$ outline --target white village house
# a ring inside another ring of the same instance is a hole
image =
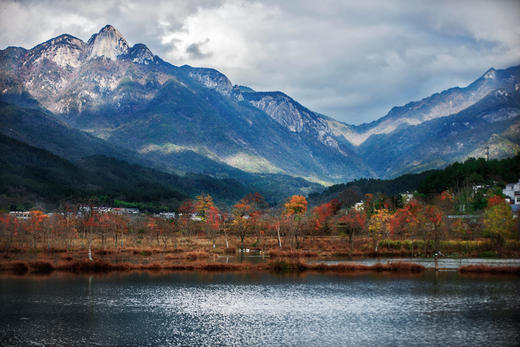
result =
[[[520,206],[520,178],[519,181],[516,183],[507,184],[505,188],[502,192],[505,196],[509,198],[511,204]]]
[[[520,180],[516,183],[511,183],[506,185],[505,189],[503,189],[503,193],[506,197],[506,201],[508,201],[511,205],[512,211],[516,213],[520,213]]]

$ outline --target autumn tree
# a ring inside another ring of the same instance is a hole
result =
[[[160,242],[159,237],[160,239],[160,235],[163,231],[158,226],[156,218],[150,217],[148,217],[146,222],[146,226],[147,230],[149,230],[151,235],[155,235],[156,241],[158,245]]]
[[[329,218],[335,215],[341,206],[337,198],[316,207],[312,211],[312,215],[313,227],[315,232],[324,232],[330,229],[328,224]]]
[[[204,223],[205,223],[206,232],[208,236],[212,241],[212,247],[214,248],[216,247],[215,242],[222,223],[220,212],[215,206],[209,206],[206,219]]]
[[[92,254],[92,246],[95,229],[100,225],[99,220],[99,215],[94,209],[92,205],[86,206],[81,210],[82,216],[81,220],[79,222],[85,238],[87,239],[88,257],[88,261],[93,261]]]
[[[505,239],[511,235],[514,225],[514,221],[511,208],[502,198],[495,196],[488,199],[488,207],[485,209],[483,222],[485,235],[491,239],[495,245],[500,246],[504,244]]]
[[[369,234],[372,239],[375,252],[379,251],[378,250],[378,245],[380,240],[387,237],[389,233],[389,224],[391,216],[389,210],[382,208],[384,209],[379,209],[375,210],[373,214],[370,217],[368,227]]]
[[[438,251],[440,247],[440,241],[442,232],[441,227],[443,220],[444,215],[441,209],[436,206],[430,205],[426,205],[422,211],[423,217],[421,223],[424,231],[425,239],[433,238],[433,242],[435,251]]]
[[[421,208],[417,201],[413,200],[406,204],[402,209],[397,209],[395,213],[390,217],[389,224],[389,230],[392,235],[396,235],[403,239],[407,236],[416,232],[419,226],[419,216]]]
[[[368,218],[370,218],[374,212],[376,208],[375,206],[376,204],[375,199],[376,201],[374,194],[368,193],[369,194],[365,194],[365,198],[364,198],[362,206],[363,206],[363,210],[364,210]]]
[[[228,212],[222,211],[221,214],[221,219],[220,228],[221,232],[224,236],[226,248],[227,250],[229,247],[229,232],[231,228],[232,223],[230,223],[231,218]]]
[[[452,212],[454,208],[454,201],[455,197],[454,194],[447,190],[445,190],[437,197],[433,199],[434,204],[438,206],[445,211],[450,212]]]
[[[18,236],[20,226],[17,218],[6,214],[4,215],[0,215],[0,233],[1,239],[4,243],[4,247],[6,252],[6,257],[9,257],[9,252],[16,236]]]
[[[291,216],[300,217],[306,214],[307,208],[308,203],[305,197],[300,195],[293,195],[289,200],[289,201],[285,203],[285,214]]]
[[[57,213],[51,217],[49,221],[50,223],[50,227],[56,237],[65,242],[67,249],[70,249],[72,234],[73,236],[76,227],[69,225],[69,221],[65,215],[61,213]]]
[[[361,233],[365,229],[367,217],[364,211],[359,211],[352,208],[347,211],[346,215],[340,217],[337,222],[336,227],[338,231],[342,234],[347,235],[349,240],[350,249],[352,252],[353,246],[353,236]]]
[[[450,230],[457,236],[462,238],[462,239],[466,240],[471,238],[471,229],[468,223],[461,218],[459,218],[452,222],[450,226]]]
[[[247,235],[251,234],[257,230],[259,234],[261,230],[259,223],[263,208],[267,206],[262,195],[258,193],[248,194],[234,205],[232,211],[232,228],[239,237],[240,239],[242,250],[244,247],[244,241]],[[257,244],[260,237],[258,233],[257,238]]]
[[[216,207],[215,206],[212,197],[208,194],[202,194],[196,197],[195,207],[195,211],[197,214],[202,220],[202,221],[206,221],[207,219],[211,209]]]
[[[178,210],[177,227],[179,231],[182,235],[189,235],[191,231],[191,217],[194,212],[195,214],[195,206],[192,201],[188,199],[184,201],[181,205]]]
[[[232,212],[233,220],[233,226],[235,231],[238,235],[240,239],[241,249],[245,248],[244,247],[244,241],[247,234],[251,231],[252,225],[255,222],[252,220],[253,211],[253,207],[248,199],[243,198],[233,206]]]
[[[123,236],[128,233],[129,227],[128,217],[123,215],[119,215],[113,214],[110,221],[112,229],[114,245],[116,248],[123,245]]]
[[[306,229],[302,227],[302,221],[307,211],[307,207],[308,203],[305,197],[300,195],[293,195],[284,205],[285,209],[284,218],[285,225],[289,235],[294,241],[294,246],[299,249],[300,243],[304,242]]]
[[[44,236],[45,239],[45,227],[44,222],[48,219],[48,215],[46,215],[43,211],[35,210],[30,212],[30,219],[26,225],[26,229],[29,234],[32,235],[33,244],[33,248],[36,248],[37,244],[37,241],[40,236]]]
[[[254,244],[258,247],[261,243],[267,227],[266,221],[263,217],[263,212],[268,206],[262,194],[255,192],[256,193],[251,193],[246,196],[246,200],[249,202],[253,209],[250,216],[251,217],[250,221],[252,224],[252,231],[256,233],[256,240]]]
[[[282,231],[281,224],[282,226],[281,219],[279,216],[275,216],[269,215],[265,217],[266,229],[271,231],[271,232],[275,233],[277,241],[278,247],[282,249],[281,229]]]

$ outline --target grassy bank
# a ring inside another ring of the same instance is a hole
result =
[[[440,250],[446,257],[493,258],[520,258],[520,241],[508,240],[499,246],[486,239],[470,240],[441,240],[436,248],[433,240],[408,239],[402,240],[385,239],[378,242],[377,252],[372,239],[364,237],[355,238],[351,245],[345,237],[337,236],[313,236],[302,239],[299,248],[295,248],[288,242],[282,242],[283,247],[279,247],[276,238],[268,238],[246,237],[244,241],[244,254],[260,254],[274,258],[320,258],[343,257],[432,257],[436,250]],[[213,238],[202,235],[171,238],[139,237],[134,238],[130,235],[118,236],[117,241],[107,237],[104,241],[97,237],[90,242],[93,254],[101,256],[121,255],[130,258],[167,256],[169,260],[181,259],[198,260],[221,255],[238,255],[242,242],[236,237],[228,237],[227,241],[221,236]],[[85,257],[88,247],[86,238],[79,237],[69,242],[60,242],[57,238],[51,241],[26,239],[6,245],[0,243],[0,257],[13,260],[30,258],[40,254],[59,256]]]
[[[462,266],[457,270],[461,273],[465,273],[486,274],[513,274],[520,275],[520,267],[516,266],[499,266],[477,265],[470,265],[466,266]]]
[[[296,261],[274,261],[262,264],[230,263],[193,262],[185,263],[149,263],[145,264],[125,263],[112,263],[101,260],[87,261],[76,261],[53,263],[47,260],[39,260],[30,262],[14,261],[0,263],[0,271],[5,272],[23,275],[28,273],[35,274],[47,274],[56,271],[79,273],[98,273],[118,271],[268,271],[278,273],[303,272],[311,271],[320,272],[333,272],[340,273],[363,272],[369,271],[378,272],[421,272],[425,271],[425,267],[419,264],[407,263],[403,262],[399,263],[367,265],[355,264],[337,264],[333,265],[321,264],[309,264],[300,260]]]

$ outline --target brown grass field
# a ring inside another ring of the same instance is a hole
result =
[[[102,244],[99,240],[94,240],[92,247],[93,261],[89,261],[86,244],[80,240],[64,245],[57,240],[51,244],[41,242],[32,248],[28,242],[20,245],[14,244],[8,249],[0,249],[0,272],[23,274],[27,273],[42,274],[56,271],[78,273],[95,273],[117,271],[263,271],[282,272],[326,272],[347,273],[371,271],[380,272],[421,272],[426,270],[421,265],[406,263],[377,264],[370,266],[355,264],[344,264],[330,265],[309,263],[306,259],[333,259],[339,257],[347,257],[351,259],[373,257],[431,257],[433,252],[431,243],[420,240],[384,240],[379,243],[379,250],[375,253],[370,239],[363,238],[355,239],[352,250],[344,238],[337,236],[316,236],[306,238],[299,249],[288,247],[279,248],[275,238],[266,238],[259,242],[255,237],[246,238],[245,245],[251,245],[247,252],[240,253],[239,249],[240,241],[236,238],[229,238],[229,248],[225,247],[225,241],[222,237],[215,239],[215,248],[212,240],[204,236],[191,236],[160,243],[153,239],[136,241],[124,238],[117,243],[108,241]],[[466,241],[454,240],[446,240],[441,242],[442,251],[445,256],[458,257],[520,257],[519,241],[509,241],[500,249],[493,249],[487,240]],[[459,269],[460,273],[501,273],[518,274],[519,268],[495,268],[484,266],[467,266]],[[240,262],[240,255],[253,255],[261,260],[258,264]]]

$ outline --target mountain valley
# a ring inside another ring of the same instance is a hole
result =
[[[441,168],[455,161],[462,161],[471,156],[485,156],[488,152],[493,159],[514,156],[520,148],[520,66],[500,70],[490,69],[466,88],[455,87],[407,105],[392,108],[388,114],[374,122],[360,125],[350,125],[310,110],[282,92],[259,92],[247,87],[235,85],[223,74],[214,69],[172,65],[154,54],[143,44],[130,45],[117,29],[108,24],[86,42],[67,34],[61,35],[28,50],[20,47],[9,47],[0,51],[0,133],[72,161],[94,155],[101,155],[175,174],[198,173],[221,179],[235,179],[243,185],[260,190],[268,186],[272,194],[276,188],[286,193],[307,194],[325,185],[350,181],[360,178],[392,178],[403,174]]]

